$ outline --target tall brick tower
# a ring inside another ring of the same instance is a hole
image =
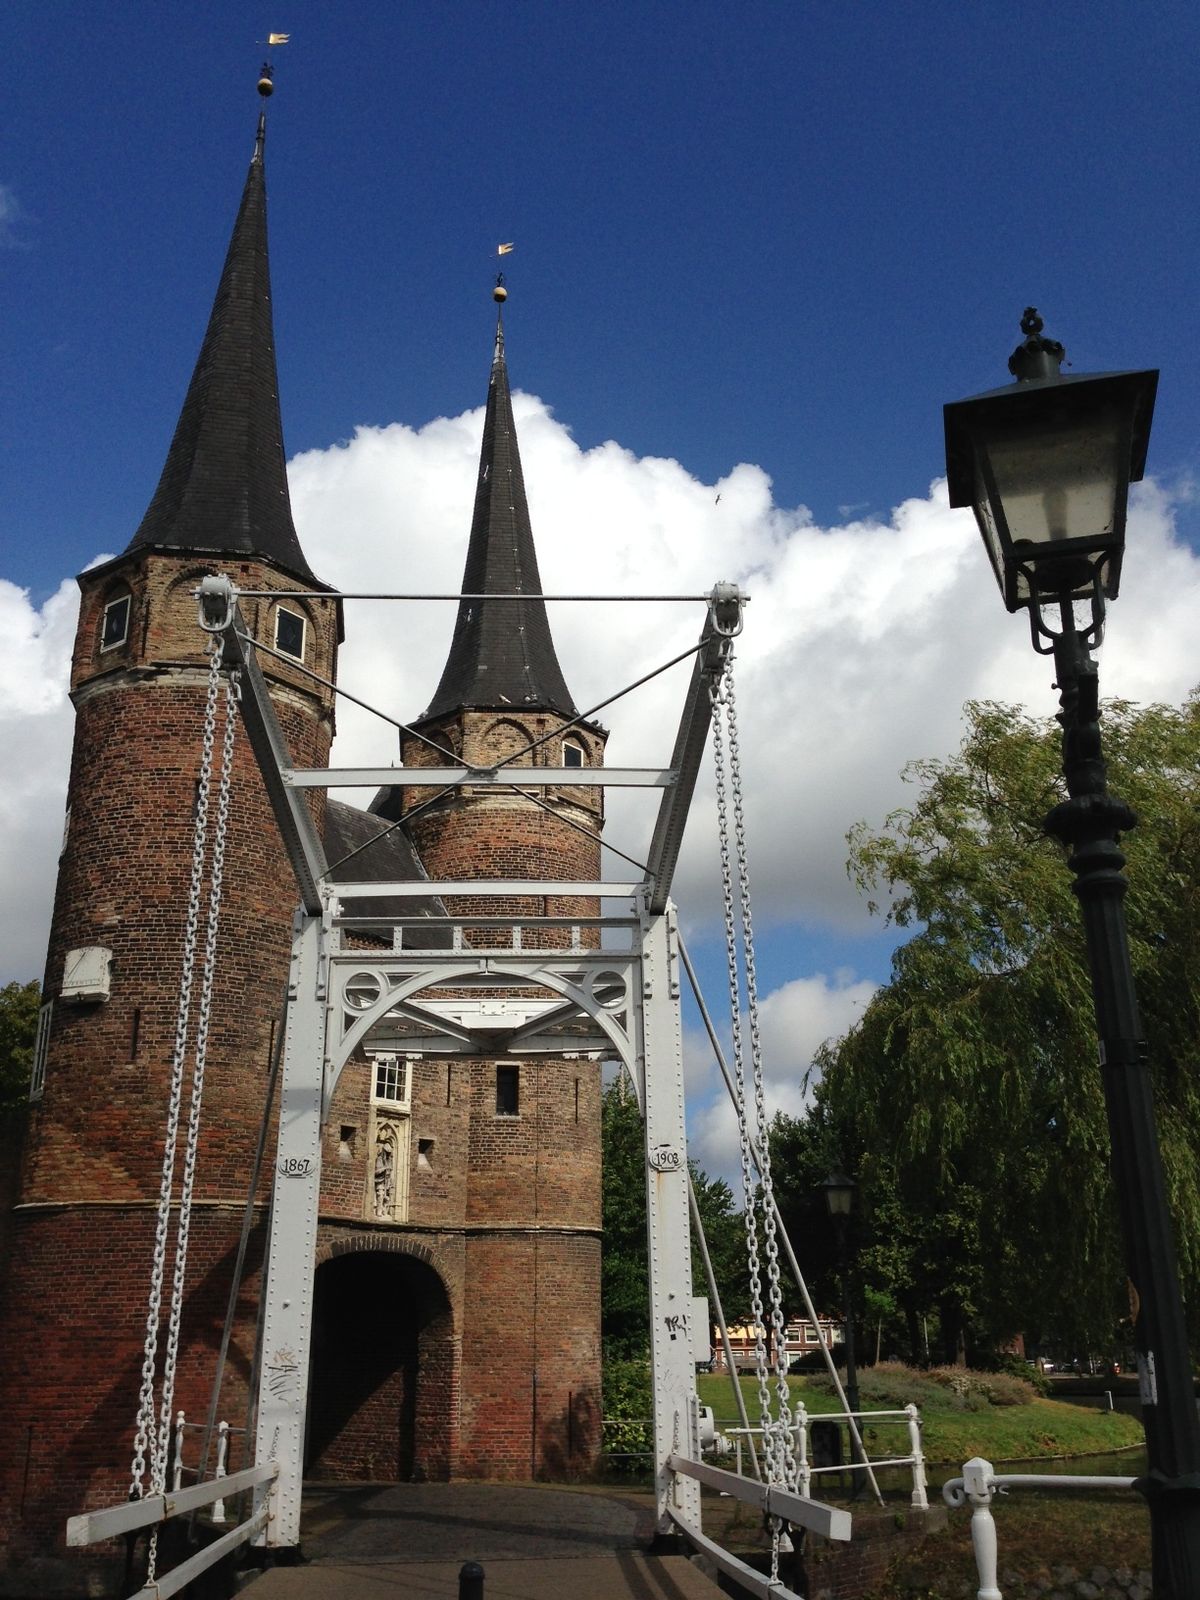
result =
[[[333,679],[340,628],[339,604],[310,571],[292,524],[280,420],[267,253],[263,118],[210,319],[157,490],[125,553],[80,575],[81,607],[70,679],[76,722],[67,814],[44,986],[43,1025],[0,1321],[0,1566],[9,1566],[8,1593],[46,1592],[54,1582],[68,1513],[123,1498],[128,1486],[181,962],[207,669],[193,594],[201,575],[226,570],[242,588],[304,591],[310,598],[251,601],[243,610],[254,636],[280,653],[260,658],[296,761],[325,765],[333,729],[331,696],[289,663]],[[291,876],[252,755],[239,734],[176,1404],[203,1413],[226,1299],[290,949]],[[260,1211],[242,1317],[235,1332],[222,1411],[240,1421],[252,1351]],[[82,1592],[77,1565],[65,1583]]]
[[[498,1059],[389,1050],[385,1032],[343,1075],[326,1130],[308,1442],[309,1470],[332,1476],[555,1476],[591,1465],[598,1444],[600,1359],[600,1069],[597,1060],[524,1050]],[[462,786],[431,800],[429,788],[383,790],[372,808],[378,818],[400,824],[429,879],[598,880],[603,790],[570,783],[571,769],[601,765],[606,734],[595,722],[580,721],[557,660],[541,588],[510,397],[502,321],[498,321],[462,594],[447,661],[430,704],[401,744],[404,766],[490,766],[512,757],[513,786]],[[571,918],[595,914],[595,903],[554,896],[503,900],[457,896],[444,902],[448,914],[529,917],[524,946],[569,947]],[[562,768],[563,783],[524,793],[519,774],[533,766]],[[499,936],[482,926],[465,937],[481,949]],[[475,1003],[497,1008],[503,991],[496,987]],[[362,979],[368,993],[374,983],[367,960]]]

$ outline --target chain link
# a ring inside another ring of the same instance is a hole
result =
[[[208,840],[211,785],[222,655],[215,640],[211,651],[193,834],[193,849],[167,1121],[132,1471],[131,1498],[143,1497],[148,1455],[151,1493],[165,1492],[203,1093],[215,969],[231,792],[240,675],[232,673],[226,683],[223,734],[195,1044],[160,1404],[155,1418],[155,1395],[159,1334],[190,1018],[199,931],[201,895]],[[157,1528],[149,1539],[147,1580],[152,1583],[157,1566]]]
[[[158,1443],[153,1480],[159,1493],[165,1485],[170,1427],[173,1406],[194,1187],[216,958],[231,788],[238,685],[236,672],[227,680],[221,766],[211,864],[207,918],[184,1163],[177,1229],[177,1238],[161,1398]]]
[[[736,1109],[738,1124],[756,1375],[768,1482],[794,1489],[798,1483],[793,1416],[787,1382],[785,1329],[769,1154],[754,945],[732,656],[727,660],[721,683],[713,692],[713,742],[722,890],[730,1002]],[[753,1127],[747,1110],[745,1048],[742,1020],[742,981],[739,969],[739,920],[745,980],[754,1109]],[[775,1407],[772,1400],[762,1287],[763,1272],[759,1244],[759,1213],[766,1256],[767,1294],[774,1345]],[[771,1578],[778,1582],[781,1522],[773,1516]],[[729,796],[732,800],[736,873],[730,857]],[[753,1156],[758,1155],[758,1183],[753,1175]]]
[[[183,1081],[208,826],[208,806],[220,676],[220,654],[213,643],[204,714],[202,748],[193,827],[193,849],[172,1062],[167,1119],[147,1313],[142,1372],[131,1473],[130,1498],[143,1497],[147,1451],[153,1459],[158,1456],[155,1397],[158,1340]]]

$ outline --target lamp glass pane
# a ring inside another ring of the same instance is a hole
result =
[[[1049,553],[1055,544],[1075,540],[1097,551],[1121,534],[1116,525],[1123,475],[1128,475],[1128,460],[1120,462],[1122,447],[1128,452],[1127,433],[1115,408],[1106,408],[1075,417],[1065,414],[1040,420],[1035,429],[1001,431],[988,439],[985,446],[1013,548],[1019,555],[1022,545],[1034,545]]]

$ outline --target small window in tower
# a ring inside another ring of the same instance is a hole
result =
[[[45,1084],[52,1010],[52,1002],[48,1002],[40,1007],[34,1047],[29,1096],[31,1101],[41,1098]]]
[[[514,1065],[499,1065],[496,1070],[496,1115],[512,1117],[519,1115],[519,1068]]]
[[[299,660],[304,659],[305,629],[305,618],[282,607],[276,611],[275,640],[276,649]]]
[[[582,768],[586,764],[584,747],[577,741],[564,739],[562,747],[562,763],[565,768]]]
[[[405,1058],[391,1055],[381,1055],[374,1058],[373,1100],[377,1103],[406,1107],[410,1102],[409,1063]]]
[[[127,593],[108,602],[104,608],[101,635],[101,650],[107,650],[123,644],[128,637],[131,609],[131,596]]]

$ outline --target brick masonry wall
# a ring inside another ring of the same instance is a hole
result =
[[[72,674],[76,719],[67,826],[52,924],[44,992],[55,1001],[44,1095],[31,1109],[13,1220],[12,1264],[0,1309],[0,1414],[19,1449],[7,1452],[0,1490],[0,1564],[63,1554],[62,1527],[69,1513],[125,1495],[128,1479],[180,971],[207,669],[191,591],[207,567],[182,556],[149,553],[85,573]],[[286,977],[294,896],[290,871],[252,754],[239,727],[189,1269],[178,1404],[195,1414],[205,1407],[253,1148],[261,1120],[269,1056]],[[293,757],[306,766],[326,763],[333,722],[330,692],[312,689],[292,665],[262,661]],[[111,998],[76,1006],[58,999],[67,951],[92,945],[112,950]],[[294,602],[307,619],[306,663],[328,678],[335,669],[338,619],[333,601]],[[243,1415],[258,1281],[245,1284],[231,1365],[230,1421]],[[124,592],[132,599],[128,638],[112,650],[100,648],[104,605]],[[262,563],[239,563],[232,574],[242,587],[291,586]],[[259,636],[274,640],[270,603],[249,601],[246,619]]]

